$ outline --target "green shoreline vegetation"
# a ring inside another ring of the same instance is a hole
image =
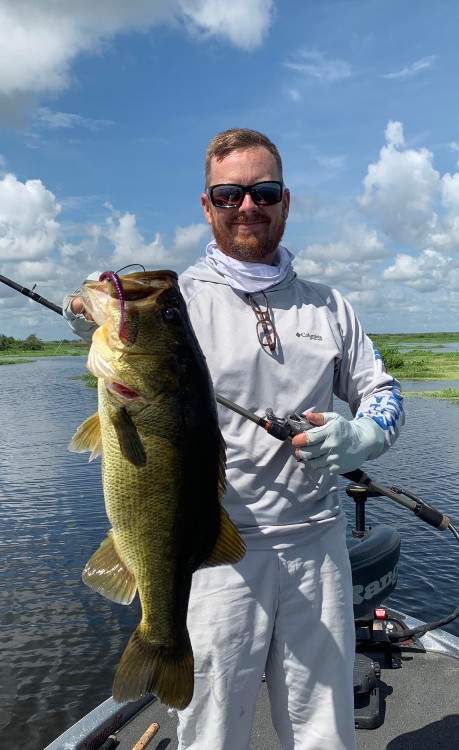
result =
[[[459,352],[443,352],[437,350],[447,344],[459,344],[459,333],[420,333],[416,334],[370,334],[370,337],[380,352],[387,369],[398,379],[423,380],[459,380]],[[412,348],[400,348],[405,342]],[[430,350],[427,346],[432,346],[436,351]]]
[[[370,337],[380,352],[383,360],[388,371],[400,380],[406,379],[424,381],[428,380],[443,381],[459,380],[459,352],[442,352],[441,348],[447,344],[459,344],[459,333],[442,333],[394,334],[375,334]],[[405,391],[403,396],[430,398],[454,401],[459,401],[459,388],[450,387],[440,390],[433,390]]]
[[[34,358],[40,357],[59,356],[84,356],[88,350],[88,346],[85,342],[81,342],[77,340],[68,340],[42,341],[33,333],[23,340],[17,339],[13,337],[0,334],[0,365],[23,363],[27,363],[32,362]]]
[[[459,388],[447,388],[443,390],[421,391],[405,391],[403,395],[406,397],[416,397],[440,399],[444,400],[455,401],[459,401]]]
[[[368,334],[380,352],[388,371],[400,380],[406,379],[423,381],[428,380],[459,380],[459,352],[442,352],[441,348],[448,344],[459,344],[459,332],[439,332],[429,333]],[[32,362],[35,357],[64,356],[85,356],[89,346],[84,342],[76,340],[42,341],[33,333],[23,340],[0,334],[0,365]],[[424,390],[405,392],[407,396],[447,399],[455,401],[459,401],[459,388],[446,388],[442,390]],[[86,372],[74,378],[83,380],[89,387],[97,386],[97,379],[90,373]]]

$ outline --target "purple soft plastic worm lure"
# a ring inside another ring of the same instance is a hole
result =
[[[108,279],[114,286],[120,302],[120,321],[118,333],[120,339],[124,341],[128,341],[127,324],[125,312],[125,300],[123,288],[119,277],[116,272],[106,271],[101,274],[98,281],[102,281]]]

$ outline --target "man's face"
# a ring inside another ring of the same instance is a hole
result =
[[[206,193],[202,194],[201,201],[206,218],[212,228],[215,239],[221,251],[230,256],[242,261],[272,263],[275,257],[277,248],[283,234],[289,207],[289,191],[284,189],[282,201],[272,206],[257,206],[247,192],[239,208],[218,208],[212,205]],[[279,180],[278,166],[274,157],[265,147],[255,147],[232,152],[220,162],[213,158],[211,164],[209,186],[220,184],[237,184],[245,186],[264,181]]]

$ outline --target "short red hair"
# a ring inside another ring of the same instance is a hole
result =
[[[279,172],[279,178],[282,182],[282,161],[277,147],[265,135],[258,131],[242,128],[234,128],[218,133],[210,142],[207,148],[205,163],[205,179],[207,188],[210,173],[211,161],[213,157],[219,162],[234,151],[257,147],[264,147],[274,156]]]

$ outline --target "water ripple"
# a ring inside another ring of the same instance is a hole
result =
[[[138,603],[124,609],[91,592],[81,583],[81,570],[107,531],[98,461],[88,465],[84,456],[68,453],[67,444],[76,427],[96,409],[96,393],[70,377],[84,371],[84,359],[68,357],[0,368],[3,423],[7,427],[0,436],[0,570],[7,585],[1,592],[0,667],[0,746],[38,750],[110,693],[113,673],[121,652],[139,617]],[[407,486],[445,512],[457,517],[459,434],[459,406],[445,402],[412,398],[407,401],[407,425],[396,447],[372,465],[366,467],[373,479]],[[399,585],[390,603],[422,619],[435,619],[458,605],[457,564],[459,549],[453,537],[436,532],[391,502],[378,499],[368,502],[370,523],[393,523],[403,537]],[[353,508],[346,500],[346,512],[352,522]],[[459,635],[459,625],[454,622],[448,629]]]

